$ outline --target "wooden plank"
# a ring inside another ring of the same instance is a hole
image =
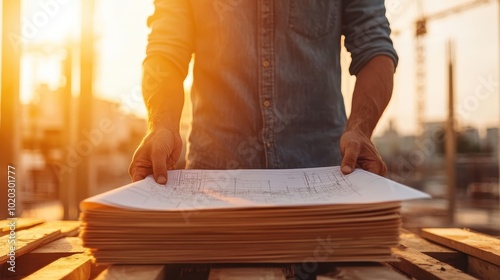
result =
[[[265,267],[260,268],[258,267],[242,267],[240,268],[212,268],[209,275],[208,280],[286,280],[285,275],[283,269],[279,268]]]
[[[91,261],[89,256],[81,254],[77,254],[67,257],[61,258],[53,262],[23,279],[31,280],[50,279],[80,280],[83,279],[89,279],[91,272]]]
[[[16,238],[15,237],[16,258],[24,254],[62,237],[71,236],[78,234],[80,223],[79,221],[52,221],[31,228],[15,232]],[[9,258],[8,254],[11,246],[2,246],[0,249],[0,264],[5,263]],[[0,244],[8,244],[10,235],[0,236]]]
[[[422,252],[435,252],[454,253],[458,253],[455,250],[445,247],[439,245],[428,241],[409,231],[402,229],[400,235],[400,244]]]
[[[62,221],[50,221],[35,227],[36,228],[52,228],[59,229],[63,235],[64,236],[69,236],[69,237],[78,235],[81,223],[80,221],[69,221],[66,220]]]
[[[88,249],[84,248],[82,245],[81,239],[76,237],[66,237],[54,241],[34,250],[29,253],[19,257],[16,261],[16,275],[27,275],[32,273],[55,261],[60,258],[70,256],[74,254],[81,254],[85,253],[88,254]]]
[[[14,221],[16,221],[15,230],[18,231],[32,227],[43,223],[45,221],[41,219],[27,218],[19,218]],[[1,228],[0,231],[0,236],[4,235],[9,234],[11,226],[10,223],[13,221],[9,220],[1,220],[0,223]]]
[[[460,280],[477,279],[447,264],[437,260],[425,254],[421,253],[416,250],[401,245],[392,249],[393,254],[399,258],[400,262],[392,262],[389,264],[414,278],[430,280],[437,279],[453,279]]]
[[[30,254],[60,254],[58,253],[67,254],[83,253],[89,250],[87,248],[83,247],[81,238],[77,237],[64,237],[59,239],[45,245],[31,252]]]
[[[112,265],[101,273],[95,280],[133,280],[137,279],[146,280],[156,280],[165,279],[165,265]]]
[[[495,265],[491,263],[478,258],[472,256],[468,256],[467,272],[475,277],[480,279],[491,280],[495,280],[499,278],[500,274],[500,267]]]
[[[500,267],[500,240],[490,236],[466,230],[453,228],[423,228],[421,234],[422,237],[465,253],[472,256],[485,260],[494,264]]]
[[[16,233],[15,246],[16,249],[15,254],[16,258],[24,254],[44,245],[57,239],[61,237],[61,232],[57,229],[37,229],[33,228],[25,230]],[[10,251],[10,246],[0,246],[0,264],[4,263],[11,257],[7,255]],[[9,234],[4,236],[0,237],[0,244],[8,244],[8,240]]]
[[[466,270],[467,266],[467,255],[461,252],[452,249],[447,247],[442,246],[424,239],[413,233],[402,228],[400,236],[400,244],[406,247],[414,249],[420,252],[430,256],[440,261],[448,264],[452,266],[461,270]]]
[[[332,271],[325,274],[317,275],[316,280],[342,280],[346,279],[353,280],[362,280],[366,279],[377,280],[385,280],[389,279],[394,280],[407,280],[407,277],[395,271],[391,268],[380,264],[375,263],[368,265],[357,264],[341,265],[336,265]]]

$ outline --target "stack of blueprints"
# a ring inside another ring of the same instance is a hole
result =
[[[159,185],[151,177],[84,200],[80,205],[82,226],[81,235],[84,245],[90,249],[97,263],[108,264],[206,263],[275,263],[312,261],[319,262],[344,261],[385,261],[394,260],[390,249],[398,243],[401,222],[400,205],[403,200],[429,198],[426,194],[382,177],[357,169],[351,174],[343,175],[338,167],[321,167],[319,168],[268,170],[177,170],[169,171],[167,185]]]

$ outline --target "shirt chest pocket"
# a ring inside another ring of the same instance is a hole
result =
[[[299,34],[310,39],[318,39],[327,35],[334,30],[338,15],[339,4],[340,0],[290,0],[289,5],[288,24],[291,31]]]

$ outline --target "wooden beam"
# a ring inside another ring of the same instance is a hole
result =
[[[20,123],[19,92],[20,70],[20,56],[22,40],[20,26],[21,19],[20,14],[20,0],[2,0],[1,33],[1,66],[0,117],[0,199],[2,207],[0,209],[0,220],[6,219],[20,216],[21,205],[19,197],[21,173],[22,169],[19,165],[20,135],[19,125]],[[8,196],[8,166],[14,166],[17,170],[11,170],[17,173],[16,180],[16,186],[15,209],[13,212],[9,211],[7,206]]]
[[[69,41],[66,45],[66,56],[63,64],[64,74],[63,102],[63,114],[64,124],[63,122],[62,147],[68,147],[75,146],[73,139],[74,131],[73,118],[75,110],[72,93],[73,79],[73,46]],[[58,195],[63,207],[63,219],[70,219],[70,208],[76,207],[74,204],[74,194],[76,182],[76,176],[74,172],[66,172],[62,170],[63,166],[58,174]],[[68,161],[63,161],[63,164],[68,164]]]
[[[452,266],[461,270],[466,270],[467,266],[467,255],[463,253],[428,241],[402,228],[400,236],[400,244],[406,247],[411,248],[416,250],[440,261],[451,265]]]
[[[87,248],[83,247],[81,238],[77,237],[65,237],[54,241],[39,248],[31,252],[30,254],[56,254],[63,253],[68,254],[83,253],[87,251]]]
[[[28,229],[15,232],[16,236],[16,258],[24,254],[32,251],[42,246],[60,238],[74,235],[78,233],[80,223],[77,221],[52,221]],[[0,246],[0,264],[6,262],[9,258],[8,254],[10,250],[10,246]],[[0,244],[8,244],[9,235],[0,236]]]
[[[478,258],[472,256],[468,256],[467,268],[467,272],[471,275],[480,279],[489,280],[497,280],[500,275],[500,267]]]
[[[454,50],[452,41],[448,41],[448,116],[446,124],[445,133],[446,138],[445,145],[445,149],[447,190],[448,208],[448,222],[450,225],[454,225],[454,220],[456,204],[456,164],[457,150],[455,125],[454,102],[454,97],[455,93],[454,88]]]
[[[16,249],[15,254],[16,258],[35,249],[53,241],[61,237],[62,235],[60,231],[61,230],[48,228],[49,229],[40,229],[34,230],[30,229],[18,232],[16,238],[16,243],[15,245]],[[10,246],[0,246],[0,264],[4,263],[11,257],[7,255],[10,250]],[[4,236],[0,237],[0,244],[7,244],[9,235]]]
[[[447,264],[437,260],[425,254],[421,253],[416,250],[400,245],[400,246],[392,249],[393,254],[399,258],[399,262],[392,262],[389,264],[413,278],[430,280],[441,279],[470,280],[475,278]]]
[[[466,230],[453,228],[423,228],[421,234],[421,236],[432,241],[454,249],[475,257],[485,260],[494,264],[500,267],[500,240],[490,236],[477,233]]]
[[[410,247],[417,250],[421,252],[433,252],[454,253],[458,253],[455,250],[432,243],[428,241],[409,231],[402,229],[400,235],[400,244],[407,246],[405,247]]]
[[[41,219],[29,218],[18,218],[16,221],[16,225],[15,230],[18,231],[42,224],[45,221]],[[2,226],[0,230],[0,236],[2,236],[6,234],[9,234],[10,230],[10,225],[8,224],[12,221],[7,220],[4,220],[0,221],[0,226]]]
[[[500,177],[500,115],[499,113],[499,118],[497,124],[497,158],[499,177]],[[497,18],[498,24],[497,29],[498,27],[498,41],[500,46],[500,0],[497,1],[498,13]],[[498,193],[500,193],[500,183],[498,185]],[[500,61],[499,60],[498,68],[499,70],[500,68]],[[500,70],[498,72],[499,77],[498,77],[500,81]],[[498,202],[500,206],[500,195],[499,197],[499,201]],[[500,52],[499,55],[498,53],[500,60]],[[500,182],[500,178],[499,179]]]
[[[45,223],[38,226],[34,227],[34,229],[49,228],[53,229],[57,229],[61,231],[61,237],[65,236],[69,237],[78,235],[80,227],[80,221],[48,221],[50,222],[45,222]]]
[[[87,133],[92,130],[93,110],[93,88],[94,58],[94,0],[81,1],[82,12],[81,31],[80,62],[80,92],[78,110],[79,117],[77,134],[78,141],[84,142],[88,141],[83,133]],[[80,202],[89,196],[91,186],[93,184],[91,168],[91,154],[89,155],[81,155],[82,160],[78,167],[77,178],[77,183],[75,191],[75,196],[76,200],[69,204],[71,208],[68,213],[70,219],[76,219],[78,216],[78,206]]]
[[[70,256],[76,254],[85,254],[89,255],[88,250],[82,246],[82,242],[80,238],[76,237],[68,237],[62,238],[56,240],[19,257],[16,261],[16,276],[29,275],[40,269],[61,258]],[[9,275],[6,271],[5,275]]]
[[[50,279],[59,279],[72,280],[89,279],[91,272],[91,262],[90,257],[82,254],[75,254],[65,258],[61,258],[53,262],[32,274],[23,279],[31,280]]]

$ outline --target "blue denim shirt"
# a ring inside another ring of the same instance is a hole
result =
[[[341,90],[340,47],[341,35],[345,35],[345,44],[352,57],[350,73],[356,75],[367,61],[378,54],[392,57],[396,65],[398,59],[389,37],[390,31],[383,0],[155,0],[155,14],[149,20],[152,30],[147,48],[147,56],[162,55],[181,75],[186,75],[191,55],[195,54],[194,77],[192,92],[193,115],[192,128],[188,142],[187,167],[205,169],[266,168],[290,168],[340,165],[339,139],[345,128],[346,116]]]

